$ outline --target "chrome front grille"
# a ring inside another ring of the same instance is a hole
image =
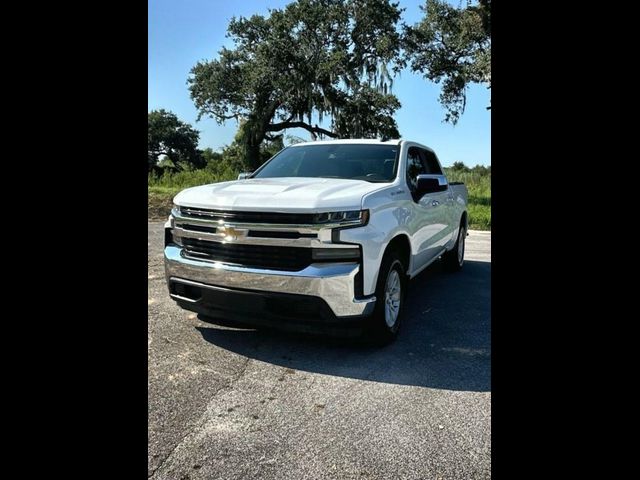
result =
[[[183,207],[172,212],[172,235],[175,242],[183,247],[183,255],[189,258],[240,266],[278,270],[299,271],[314,263],[336,261],[328,256],[314,253],[314,249],[353,249],[352,245],[332,243],[331,236],[331,225],[316,225],[308,223],[315,214],[300,214],[257,212],[241,212]],[[352,255],[345,257],[349,261],[358,260]]]
[[[226,211],[222,210],[187,207],[181,207],[181,213],[183,216],[202,219],[206,219],[217,222],[220,221],[232,223],[260,223],[283,224],[300,225],[313,223],[314,214],[283,213],[271,212]]]

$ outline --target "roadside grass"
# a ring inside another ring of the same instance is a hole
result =
[[[158,220],[167,218],[171,210],[173,197],[182,189],[179,188],[157,187],[148,187],[148,220]]]
[[[176,172],[165,171],[162,175],[149,174],[148,179],[148,218],[153,220],[166,219],[171,211],[173,197],[186,188],[229,180],[237,178],[237,173],[226,170],[220,173],[207,169]]]
[[[469,224],[469,229],[484,230],[491,230],[491,175],[484,175],[471,171],[456,171],[449,168],[445,168],[445,172],[450,182],[464,182],[469,192],[468,204]]]
[[[151,174],[148,178],[148,218],[153,220],[166,219],[170,212],[173,197],[182,190],[189,187],[229,180],[237,179],[237,173],[228,171],[219,173],[204,169],[199,170],[172,173],[166,172],[160,176]],[[469,216],[469,228],[477,230],[491,230],[491,179],[489,175],[481,175],[475,172],[462,172],[445,169],[449,181],[457,181],[464,182],[469,192],[468,212]]]
[[[469,224],[469,228],[473,230],[491,230],[491,206],[476,204],[469,202],[468,206]]]

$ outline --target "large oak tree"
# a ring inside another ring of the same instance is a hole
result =
[[[399,133],[393,116],[400,103],[389,91],[392,84],[391,67],[397,59],[400,46],[400,36],[396,28],[401,12],[397,4],[386,0],[299,0],[280,10],[271,10],[268,16],[255,15],[249,18],[233,18],[228,27],[228,35],[234,42],[234,48],[223,48],[216,59],[200,62],[192,69],[189,81],[191,96],[201,116],[209,116],[221,123],[231,119],[241,120],[239,132],[248,166],[254,168],[261,163],[260,144],[277,132],[292,128],[304,128],[313,136],[342,137],[398,137]],[[330,118],[330,127],[324,129],[311,120],[317,116],[322,124],[324,117]]]

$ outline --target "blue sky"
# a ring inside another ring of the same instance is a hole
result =
[[[218,50],[224,45],[231,48],[232,44],[225,36],[227,25],[232,16],[250,16],[254,14],[267,14],[269,9],[280,9],[292,0],[238,0],[234,1],[212,0],[148,0],[148,110],[165,108],[173,111],[180,119],[191,124],[200,131],[200,148],[212,147],[215,151],[231,143],[237,128],[235,120],[219,126],[214,119],[204,118],[197,122],[197,111],[189,95],[187,80],[190,70],[198,61],[216,58]],[[491,164],[490,136],[490,112],[485,107],[489,105],[490,91],[483,86],[472,86],[468,91],[466,111],[456,126],[442,123],[445,112],[438,102],[440,87],[405,69],[394,81],[393,92],[403,105],[397,112],[396,119],[402,138],[418,141],[433,148],[444,165],[450,165],[455,161],[462,161],[469,166]],[[419,7],[424,0],[400,0],[400,7],[404,7],[403,20],[410,24],[416,23],[423,16]],[[285,133],[309,139],[308,131],[293,128]]]

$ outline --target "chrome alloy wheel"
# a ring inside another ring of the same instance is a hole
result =
[[[457,253],[458,265],[462,265],[464,261],[465,242],[466,236],[466,229],[462,228],[461,227],[459,236]]]
[[[385,320],[388,327],[392,328],[395,324],[397,320],[400,308],[401,296],[401,284],[400,277],[396,269],[391,269],[387,278],[385,289]]]

